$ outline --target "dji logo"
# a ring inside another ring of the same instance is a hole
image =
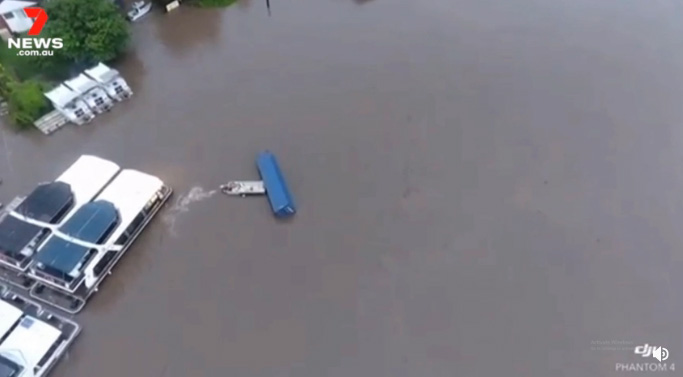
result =
[[[667,348],[660,347],[656,347],[646,344],[644,345],[635,347],[635,354],[638,354],[646,358],[651,356],[661,362],[667,360],[669,357],[669,352]]]

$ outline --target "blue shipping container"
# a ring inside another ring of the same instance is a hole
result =
[[[268,151],[263,151],[257,157],[257,166],[266,191],[267,196],[274,214],[278,217],[288,217],[296,214],[296,206],[290,193],[275,156]]]

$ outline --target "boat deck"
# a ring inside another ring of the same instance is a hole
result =
[[[227,183],[220,186],[222,192],[227,195],[237,195],[241,196],[254,195],[264,195],[266,192],[265,187],[263,181],[231,181]]]
[[[40,118],[34,122],[35,127],[39,129],[44,135],[49,135],[53,133],[61,128],[69,122],[69,121],[63,114],[56,110],[55,110]]]

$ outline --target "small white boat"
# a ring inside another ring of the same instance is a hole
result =
[[[132,4],[131,10],[127,13],[127,17],[129,21],[134,22],[138,20],[150,12],[152,6],[152,2],[137,1]]]
[[[261,195],[265,194],[265,189],[262,181],[232,181],[220,186],[222,192],[227,195],[237,195],[241,196],[254,195]]]

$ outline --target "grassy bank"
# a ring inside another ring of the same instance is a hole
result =
[[[239,0],[196,0],[192,2],[194,3],[193,4],[199,7],[209,8],[216,7],[226,7],[231,5],[237,2]]]

